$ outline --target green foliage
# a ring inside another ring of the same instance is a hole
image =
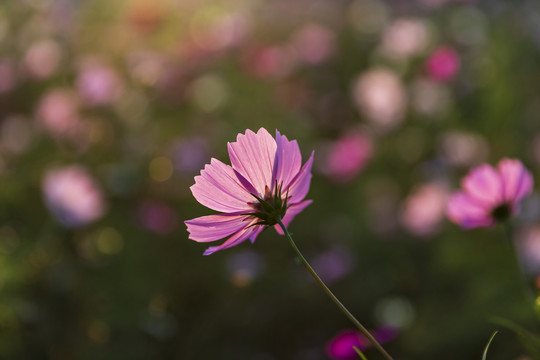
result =
[[[501,318],[494,318],[493,322],[502,326],[510,330],[518,337],[520,341],[526,348],[530,354],[536,358],[540,358],[540,335],[534,333],[526,329],[522,326],[510,320]]]

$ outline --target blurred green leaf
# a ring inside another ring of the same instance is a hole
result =
[[[491,321],[505,327],[515,333],[518,337],[522,343],[532,355],[536,358],[540,358],[540,336],[533,333],[512,321],[507,319],[499,318],[495,318]]]

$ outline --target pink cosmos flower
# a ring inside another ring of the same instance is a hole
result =
[[[533,180],[532,176],[518,159],[502,159],[496,169],[489,165],[484,164],[472,169],[462,181],[463,190],[456,193],[450,198],[447,208],[447,216],[454,222],[466,229],[489,226],[515,215],[519,212],[519,205],[521,200],[530,193],[533,187]]]
[[[198,242],[211,242],[230,236],[222,245],[209,247],[203,254],[207,255],[240,244],[248,239],[253,243],[262,230],[273,225],[278,233],[283,234],[276,220],[280,217],[284,225],[288,226],[295,216],[313,201],[304,199],[309,189],[313,159],[313,153],[302,167],[300,150],[296,140],[290,141],[276,130],[276,139],[272,138],[266,129],[262,128],[256,133],[248,129],[245,134],[238,134],[236,142],[228,143],[228,151],[232,166],[213,158],[195,179],[195,184],[190,188],[194,196],[202,205],[222,213],[220,214],[205,216],[186,221],[189,238]]]

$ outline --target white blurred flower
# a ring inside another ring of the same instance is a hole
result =
[[[358,77],[353,87],[353,99],[359,110],[371,121],[382,128],[389,129],[397,127],[403,120],[407,101],[404,86],[399,76],[391,70],[383,68],[376,68],[367,71]]]
[[[488,142],[480,135],[458,131],[449,131],[443,134],[439,142],[441,147],[441,151],[450,164],[461,166],[469,166],[476,165],[486,160],[489,150]]]
[[[56,220],[66,227],[77,227],[86,225],[98,219],[104,215],[105,211],[105,204],[101,190],[96,182],[82,166],[73,165],[47,171],[42,182],[42,188],[45,204]]]
[[[430,33],[427,24],[422,19],[408,18],[396,20],[386,28],[383,34],[381,47],[380,50],[382,54],[392,59],[399,60],[404,60],[422,53],[430,43]]]

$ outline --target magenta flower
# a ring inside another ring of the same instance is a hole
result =
[[[451,197],[447,207],[447,216],[454,222],[466,229],[481,227],[487,227],[516,215],[519,211],[520,201],[533,190],[533,180],[532,176],[519,160],[509,159],[504,159],[499,162],[497,169],[489,165],[484,164],[472,169],[462,181],[463,190],[456,193]]]
[[[360,359],[353,347],[357,347],[361,352],[373,346],[369,340],[361,333],[357,330],[352,329],[350,330],[345,330],[341,332],[328,342],[326,346],[326,353],[332,358],[338,360],[347,360]],[[396,338],[398,334],[398,330],[391,327],[383,326],[371,331],[373,336],[382,344],[387,343]]]
[[[426,63],[427,72],[433,79],[442,82],[451,81],[457,74],[460,67],[460,59],[458,53],[452,48],[448,46],[443,46],[438,48],[431,54]]]
[[[273,225],[278,233],[284,234],[277,224],[279,217],[286,227],[292,219],[313,201],[304,199],[310,187],[313,152],[305,164],[301,167],[301,154],[296,140],[290,141],[276,130],[276,140],[262,127],[257,133],[247,130],[245,134],[238,134],[236,142],[228,143],[228,151],[232,166],[213,158],[195,179],[195,184],[190,188],[194,196],[202,205],[222,213],[220,214],[205,216],[186,221],[189,238],[198,242],[211,242],[230,236],[222,245],[209,247],[203,254],[207,255],[240,244],[248,239],[253,243],[262,230]]]

